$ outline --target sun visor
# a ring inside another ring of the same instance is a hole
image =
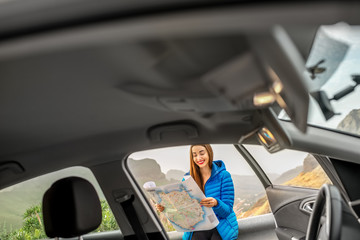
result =
[[[309,102],[308,85],[308,77],[304,75],[305,65],[304,59],[286,32],[282,27],[278,26],[271,30],[270,32],[259,35],[254,35],[249,37],[252,48],[258,58],[265,73],[274,87],[270,90],[275,94],[276,100],[278,103],[285,111],[297,128],[302,132],[306,132]]]
[[[248,36],[248,42],[250,46],[248,53],[243,55],[206,75],[204,79],[206,86],[210,86],[215,90],[217,94],[223,96],[240,109],[253,108],[263,109],[268,107],[275,102],[288,113],[287,114],[298,129],[304,132],[306,132],[309,98],[306,82],[307,76],[304,75],[305,66],[304,61],[299,52],[283,28],[277,27],[268,32],[255,33]]]

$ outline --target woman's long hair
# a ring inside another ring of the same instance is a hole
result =
[[[194,145],[191,145],[190,148],[190,174],[193,178],[202,191],[205,193],[204,188],[202,175],[201,175],[199,166],[194,162],[193,157],[192,148],[195,146],[201,146],[205,147],[209,157],[209,163],[210,169],[212,169],[213,155],[213,151],[211,146],[209,145],[211,144],[198,144]]]

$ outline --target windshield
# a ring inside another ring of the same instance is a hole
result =
[[[308,58],[306,62],[306,69],[304,74],[309,84],[310,100],[308,124],[331,129],[353,134],[360,135],[360,87],[356,87],[360,82],[360,26],[350,26],[344,23],[339,23],[334,25],[320,27],[317,32]],[[287,118],[284,113],[280,113],[279,118]]]

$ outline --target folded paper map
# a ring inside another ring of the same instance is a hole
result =
[[[178,232],[187,232],[192,231],[207,230],[215,228],[219,222],[212,209],[207,207],[201,206],[199,203],[205,196],[192,177],[190,176],[183,181],[178,183],[157,187],[155,186],[154,182],[148,182],[144,184],[144,187],[151,197],[153,201],[165,207],[163,212]]]

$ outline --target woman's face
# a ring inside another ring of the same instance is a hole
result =
[[[192,147],[192,152],[193,160],[197,166],[198,166],[201,168],[208,167],[209,161],[209,156],[207,151],[205,147],[198,145],[196,145]]]

